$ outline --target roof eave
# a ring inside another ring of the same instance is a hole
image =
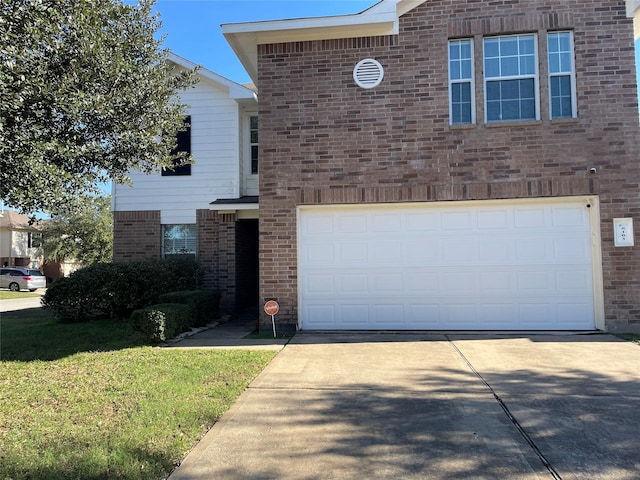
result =
[[[254,83],[258,84],[257,51],[257,45],[291,42],[387,35],[398,33],[398,18],[396,5],[393,1],[388,3],[383,2],[363,12],[356,14],[340,16],[244,23],[221,25],[223,34],[247,71]],[[393,8],[376,8],[376,7],[393,5]]]
[[[640,37],[640,0],[626,0],[627,16],[634,19],[634,39],[639,41]]]
[[[252,100],[257,102],[257,96],[254,91],[246,87],[201,66],[191,61],[179,56],[172,52],[168,52],[167,58],[169,61],[179,66],[189,70],[193,70],[198,67],[199,67],[197,74],[205,78],[229,89],[229,94],[232,99],[240,102],[248,100]]]

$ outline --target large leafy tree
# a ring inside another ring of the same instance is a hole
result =
[[[50,219],[41,221],[43,239],[42,248],[45,259],[56,261],[75,260],[85,265],[102,262],[111,262],[113,247],[113,224],[109,196],[100,196],[96,197],[87,197],[85,202],[71,211],[61,212]]]
[[[149,172],[172,164],[171,150],[174,146],[177,131],[182,128],[185,108],[176,94],[196,82],[193,72],[180,71],[167,61],[167,53],[156,36],[161,21],[152,12],[153,0],[141,0],[136,6],[117,0],[3,0],[0,4],[0,199],[28,214],[37,211],[53,212],[73,207],[86,192],[98,192],[100,184],[111,180],[127,183],[129,168]]]

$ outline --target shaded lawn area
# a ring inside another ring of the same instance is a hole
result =
[[[618,334],[617,336],[624,339],[640,345],[640,334],[628,333],[624,333],[622,334]]]
[[[57,324],[45,310],[34,309],[1,314],[0,324],[0,477],[15,479],[158,479],[166,477],[276,353],[266,351],[224,350],[217,351],[164,349],[147,346],[128,324],[105,321],[75,324]]]

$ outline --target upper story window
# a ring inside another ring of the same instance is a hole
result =
[[[163,255],[166,257],[176,255],[196,255],[196,225],[192,224],[165,224],[163,227]]]
[[[259,166],[258,157],[258,116],[253,115],[249,117],[249,125],[250,145],[251,167],[251,174],[257,174]]]
[[[494,37],[484,39],[485,118],[487,122],[518,120],[539,119],[539,102],[537,97],[538,85],[536,36],[532,34]]]
[[[572,32],[553,32],[548,34],[548,56],[550,103],[550,114],[551,118],[575,118],[577,109],[575,90],[575,79],[574,56],[573,37]]]
[[[450,124],[470,124],[475,123],[474,73],[473,64],[473,44],[471,39],[463,39],[449,41],[449,90],[450,112]]]
[[[526,120],[540,120],[541,91],[548,91],[548,119],[577,118],[577,102],[574,45],[574,37],[572,31],[547,32],[540,42],[546,41],[548,77],[541,79],[539,69],[545,60],[538,58],[538,34],[526,34],[494,36],[476,40],[471,38],[450,40],[448,46],[450,125],[476,123],[476,108],[475,101],[476,81],[474,44],[476,52],[482,45],[483,71],[477,73],[484,85],[484,122],[489,123]],[[540,88],[541,81],[548,88]]]
[[[40,248],[42,245],[42,233],[38,232],[29,232],[28,235],[28,248]]]
[[[180,152],[185,152],[191,155],[191,116],[186,116],[184,120],[184,126],[182,130],[177,133],[177,144],[175,149],[171,153],[175,155]],[[179,160],[175,158],[173,169],[167,169],[163,168],[161,174],[163,176],[187,176],[191,175],[191,164],[179,165]]]

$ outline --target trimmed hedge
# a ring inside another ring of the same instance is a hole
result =
[[[42,300],[44,307],[53,310],[58,316],[60,320],[72,322],[89,320],[96,317],[105,317],[126,319],[134,310],[158,303],[158,298],[161,294],[178,290],[197,289],[201,282],[202,272],[194,259],[168,259],[141,262],[114,264],[95,264],[72,273],[69,277],[60,279],[49,286]]]
[[[149,341],[156,343],[170,339],[187,330],[192,314],[192,310],[190,306],[183,304],[171,303],[153,305],[142,309],[135,310],[131,315],[130,321],[133,323],[134,327],[142,332]]]
[[[204,326],[218,317],[219,311],[219,304],[221,296],[220,292],[208,289],[201,289],[199,290],[181,291],[162,294],[157,298],[160,303],[176,303],[189,305],[192,309],[192,321],[190,326]]]

